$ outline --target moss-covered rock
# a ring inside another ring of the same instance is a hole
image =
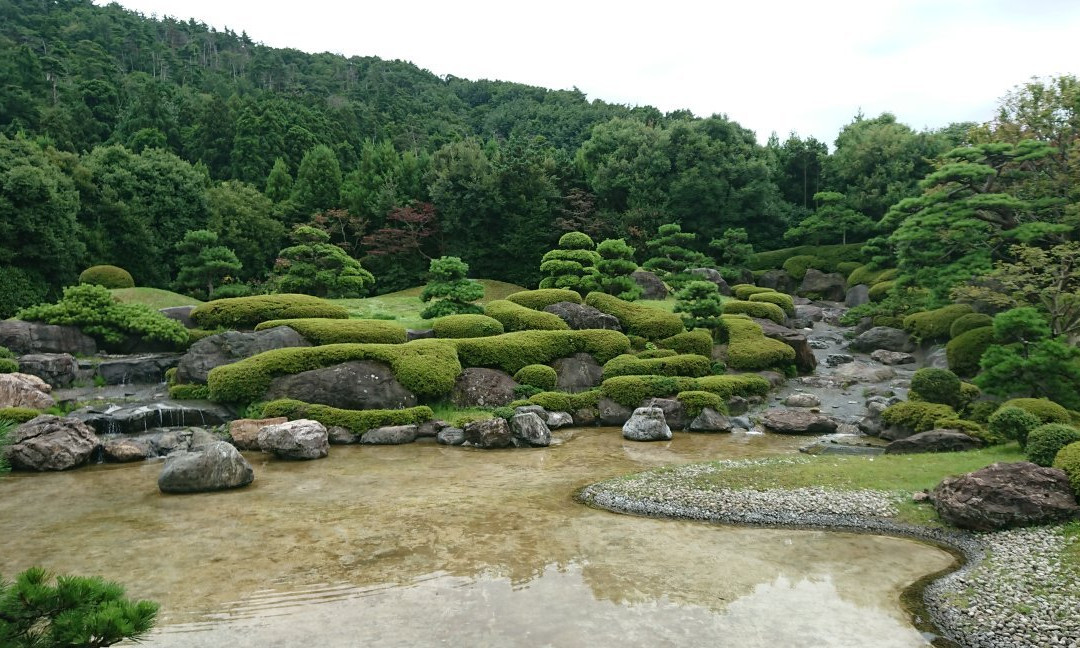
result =
[[[198,306],[190,314],[191,319],[201,328],[254,328],[257,324],[270,320],[312,318],[348,319],[348,312],[344,307],[310,295],[294,294],[275,294],[233,298],[215,300]]]
[[[768,319],[778,324],[783,324],[786,320],[786,315],[781,307],[772,303],[735,300],[730,300],[723,303],[723,311],[725,315],[743,314],[753,317]]]
[[[263,404],[262,417],[286,417],[291,420],[300,419],[308,419],[315,420],[328,427],[339,426],[347,429],[359,437],[368,430],[381,427],[416,424],[421,424],[433,418],[433,411],[426,406],[397,409],[350,410],[315,404],[310,404],[290,399],[280,399]]]
[[[994,341],[994,332],[992,327],[986,326],[964,332],[955,337],[947,343],[945,349],[949,369],[960,376],[969,377],[976,375],[980,369],[979,362],[984,352]]]
[[[493,300],[486,305],[485,311],[488,316],[497,320],[502,324],[506,332],[510,332],[534,330],[568,330],[569,328],[565,321],[556,315],[532,309],[507,300]]]
[[[290,327],[314,345],[346,343],[400,344],[406,342],[407,336],[406,329],[398,323],[384,320],[307,318],[270,320],[256,325],[255,330],[260,331],[280,326]]]
[[[547,365],[533,364],[524,367],[516,373],[513,377],[516,382],[523,385],[528,385],[545,391],[549,391],[555,388],[557,381],[557,373],[555,369]]]
[[[757,286],[752,284],[737,284],[730,287],[734,295],[738,300],[747,301],[751,295],[763,293],[775,292],[775,290],[771,288]]]
[[[961,316],[954,320],[950,328],[949,333],[950,339],[954,339],[966,332],[980,328],[992,326],[993,318],[989,315],[973,312]]]
[[[575,290],[552,288],[546,289],[519,291],[506,296],[506,300],[531,309],[541,311],[549,305],[560,302],[582,303],[582,298]]]
[[[690,390],[677,393],[676,399],[683,405],[687,417],[691,419],[698,416],[704,408],[710,408],[720,413],[727,413],[727,408],[725,400],[717,394],[711,392],[700,390]]]
[[[765,378],[756,374],[726,374],[722,375],[707,376],[697,379],[697,389],[718,395],[726,401],[735,396],[748,397],[766,395],[773,385]]]
[[[789,295],[777,292],[765,292],[749,295],[748,302],[762,302],[774,304],[780,307],[788,317],[794,317],[795,311],[793,298]]]
[[[502,323],[490,316],[475,314],[459,314],[440,317],[432,322],[432,328],[436,338],[464,338],[487,337],[504,333],[505,329]]]
[[[640,304],[624,301],[614,296],[598,292],[588,293],[585,301],[587,305],[617,318],[626,334],[640,336],[649,340],[660,340],[671,337],[685,331],[682,319],[676,314]]]
[[[721,319],[721,329],[728,344],[727,357],[728,366],[734,369],[746,371],[754,371],[766,369],[777,369],[784,371],[793,366],[796,355],[795,350],[784,342],[766,337],[758,324],[745,317],[724,315]]]
[[[904,318],[903,323],[904,328],[916,338],[923,341],[943,341],[949,339],[951,326],[959,317],[973,313],[973,308],[967,304],[954,304],[940,308],[912,314]]]
[[[783,262],[782,269],[796,280],[802,280],[808,269],[812,268],[820,270],[824,270],[827,264],[819,257],[812,255],[794,255]]]
[[[709,375],[711,371],[711,360],[705,356],[693,354],[656,358],[641,358],[633,355],[625,354],[613,358],[604,365],[603,378],[631,375],[652,375],[698,377]]]
[[[895,426],[918,433],[939,427],[939,422],[959,418],[955,410],[948,405],[921,401],[907,401],[890,406],[882,412],[881,417],[884,422],[891,426]]]
[[[712,333],[705,329],[696,329],[688,332],[675,335],[657,342],[658,346],[665,350],[672,350],[680,354],[695,354],[711,358],[713,343]]]
[[[577,331],[522,331],[492,337],[454,340],[462,367],[486,367],[499,369],[511,375],[530,364],[550,364],[556,359],[569,357],[577,353],[587,353],[602,365],[616,356],[630,352],[630,344],[625,335],[615,331],[594,329]]]

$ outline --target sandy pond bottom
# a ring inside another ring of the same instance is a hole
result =
[[[677,435],[672,442],[647,444],[623,441],[616,428],[557,431],[559,444],[548,449],[489,451],[442,447],[430,442],[390,447],[334,447],[328,460],[291,464],[250,452],[257,482],[242,491],[166,497],[155,488],[160,464],[103,466],[62,474],[16,474],[0,479],[1,573],[7,575],[37,563],[59,572],[101,575],[122,582],[133,596],[161,602],[160,626],[145,645],[157,647],[243,646],[661,646],[928,646],[898,603],[901,590],[922,576],[951,565],[951,554],[910,540],[840,533],[736,528],[699,523],[627,517],[589,509],[572,501],[573,490],[596,480],[661,465],[792,452],[806,440],[765,435]]]

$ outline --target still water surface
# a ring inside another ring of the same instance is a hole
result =
[[[334,646],[853,646],[903,647],[928,645],[900,607],[899,595],[912,581],[953,564],[949,553],[909,540],[843,533],[739,528],[690,522],[636,518],[589,509],[572,501],[574,490],[593,481],[661,465],[794,452],[804,439],[767,435],[678,435],[669,443],[625,442],[614,427],[555,431],[559,444],[547,449],[483,451],[418,443],[404,446],[332,448],[328,460],[291,463],[248,452],[257,474],[255,484],[239,491],[183,496],[162,496],[155,486],[160,463],[100,466],[67,473],[15,474],[0,478],[1,574],[8,575],[37,563],[59,572],[101,575],[122,582],[133,596],[161,602],[159,629],[145,645],[157,647]]]

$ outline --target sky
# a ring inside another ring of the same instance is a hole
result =
[[[832,144],[839,130],[858,113],[873,117],[887,111],[915,129],[942,127],[954,121],[989,121],[1001,96],[1031,78],[1080,73],[1080,1],[1067,0],[820,0],[816,2],[771,0],[650,2],[593,0],[531,2],[462,0],[407,0],[372,3],[341,0],[120,0],[121,5],[148,15],[194,18],[219,29],[230,28],[269,46],[409,61],[434,73],[472,79],[498,79],[558,89],[578,88],[590,98],[628,105],[652,105],[666,112],[685,108],[700,116],[723,114],[755,132],[762,143],[775,131],[783,140],[791,131]]]

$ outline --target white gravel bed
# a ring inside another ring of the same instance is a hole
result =
[[[806,462],[808,458],[791,458],[716,462],[642,473],[586,486],[578,494],[583,502],[612,511],[648,516],[706,520],[714,522],[869,532],[918,538],[951,547],[964,555],[967,564],[927,586],[923,598],[935,624],[945,635],[965,648],[1080,648],[1080,573],[1059,563],[1066,540],[1060,527],[1044,527],[975,534],[895,522],[897,496],[884,491],[840,491],[820,487],[789,489],[750,490],[696,487],[693,479],[737,466],[769,464],[778,465]]]

